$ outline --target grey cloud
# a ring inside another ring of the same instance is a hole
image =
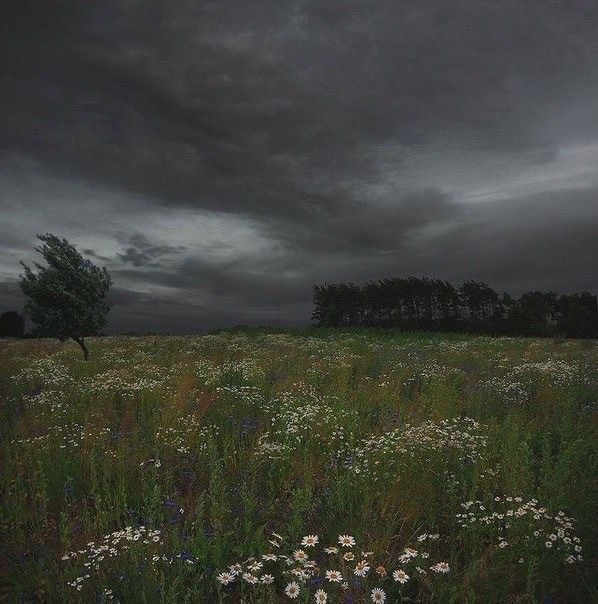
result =
[[[457,283],[470,278],[486,281],[499,290],[506,290],[516,294],[535,289],[550,289],[563,293],[585,290],[595,292],[597,287],[595,265],[598,254],[598,240],[596,233],[598,222],[598,189],[580,189],[576,190],[559,190],[546,194],[469,205],[463,208],[461,220],[436,234],[415,239],[400,253],[362,259],[357,268],[350,272],[350,277],[359,281],[391,275],[415,274],[441,278]]]
[[[413,233],[432,225],[448,224],[460,217],[462,210],[443,192],[432,189],[397,194],[382,202],[361,203],[348,201],[336,211],[325,216],[315,217],[312,221],[300,223],[289,223],[282,221],[273,221],[269,228],[270,234],[291,248],[295,248],[309,252],[321,252],[340,255],[350,253],[369,254],[386,253],[399,250],[408,242]]]
[[[110,261],[113,260],[109,257],[99,254],[92,249],[84,249],[83,252],[84,255],[89,256],[95,259],[95,260],[99,260],[105,263]]]
[[[128,244],[124,253],[117,253],[117,256],[124,265],[129,263],[136,267],[144,267],[142,266],[156,267],[161,265],[160,258],[174,254],[178,254],[185,251],[186,246],[155,245],[149,242],[146,236],[140,233],[136,233],[128,237],[122,235],[118,238]]]
[[[59,169],[168,203],[250,214],[311,218],[313,211],[338,209],[347,199],[360,203],[345,178],[370,181],[378,176],[376,165],[364,150],[369,146],[392,141],[414,146],[433,140],[466,141],[480,148],[545,147],[555,143],[542,119],[598,87],[596,32],[598,8],[592,1],[571,2],[397,2],[393,0],[366,6],[359,2],[200,3],[107,2],[98,7],[66,3],[64,10],[42,9],[32,2],[13,3],[7,14],[7,27],[22,26],[4,39],[10,57],[4,68],[4,83],[9,91],[4,114],[15,116],[4,125],[5,142]],[[595,132],[597,111],[584,126]]]
[[[598,189],[552,191],[549,195],[503,200],[463,207],[458,220],[438,234],[411,238],[398,249],[376,254],[358,247],[306,252],[301,245],[277,260],[260,254],[234,261],[215,263],[196,257],[185,257],[168,269],[157,267],[149,271],[128,267],[111,271],[116,283],[109,297],[113,305],[108,326],[110,332],[148,329],[181,333],[202,330],[217,325],[277,323],[289,325],[308,322],[311,310],[311,287],[314,283],[348,280],[361,282],[386,276],[415,274],[447,279],[457,283],[470,278],[485,280],[497,289],[518,293],[535,288],[552,289],[558,292],[595,291],[595,260],[598,256],[598,243],[594,233],[598,220]],[[0,284],[0,310],[21,309],[23,300],[16,282]]]
[[[311,284],[327,280],[363,280],[394,274],[426,274],[450,279],[481,278],[500,288],[593,289],[592,265],[598,255],[594,237],[598,218],[592,177],[573,189],[574,169],[565,188],[531,196],[524,185],[538,167],[557,165],[562,147],[598,143],[598,4],[593,0],[453,0],[344,0],[176,2],[108,0],[100,3],[7,0],[0,23],[0,84],[4,93],[0,100],[0,185],[0,205],[8,196],[6,228],[0,227],[0,258],[9,269],[30,242],[23,233],[43,232],[64,222],[78,234],[96,235],[84,248],[87,256],[109,265],[115,277],[111,330],[129,321],[183,330],[185,316],[196,326],[217,322],[308,320]],[[175,233],[158,243],[137,224],[136,216],[210,212],[246,223],[272,246],[267,251],[248,253],[227,233],[203,247],[181,246]],[[464,189],[486,196],[483,204],[464,203],[455,192]],[[0,301],[17,302],[20,296],[9,283],[0,296]],[[45,174],[28,195],[29,176]],[[101,208],[115,216],[101,225]],[[94,242],[111,240],[106,253]],[[516,175],[516,186],[509,188],[508,175]],[[0,267],[3,280],[15,273]]]
[[[20,289],[18,282],[14,281],[5,281],[0,283],[0,313],[10,310],[18,311],[20,314],[23,310],[24,302],[24,298]]]

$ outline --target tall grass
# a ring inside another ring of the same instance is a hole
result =
[[[381,588],[388,602],[592,602],[598,598],[595,582],[598,375],[596,345],[591,342],[395,333],[371,330],[276,333],[256,331],[184,337],[100,338],[91,341],[92,361],[83,363],[75,346],[51,341],[0,342],[0,492],[0,593],[7,601],[236,602],[291,602],[284,589],[295,580],[299,589],[297,602],[314,602],[315,593],[326,593],[329,602],[366,602]],[[280,557],[251,572],[245,568],[266,553],[292,556],[301,547],[318,566],[299,575]],[[318,547],[337,544],[339,555],[300,545],[305,535],[318,535]],[[255,586],[228,568],[237,562],[259,581]],[[352,567],[368,552],[368,576],[358,577]],[[335,564],[342,571],[346,586],[324,578]],[[351,535],[358,544],[346,550],[337,543],[339,535]],[[403,582],[391,578],[396,569],[410,576]],[[434,572],[438,562],[448,563],[449,572]],[[572,518],[570,527],[560,528],[560,518]],[[260,580],[265,573],[274,576],[272,585]],[[409,558],[406,547],[418,549],[417,557]],[[355,561],[339,557],[347,551],[355,554]],[[231,583],[216,580],[229,572]]]

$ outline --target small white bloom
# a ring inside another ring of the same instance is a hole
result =
[[[331,582],[335,582],[340,583],[342,580],[342,574],[340,571],[334,570],[328,570],[330,571],[326,571],[326,579]]]
[[[300,587],[298,583],[294,581],[289,583],[288,583],[285,589],[285,592],[288,597],[292,599],[296,599],[298,596],[300,591]]]
[[[338,542],[341,546],[346,547],[351,547],[356,545],[354,537],[348,535],[340,535],[338,539]]]
[[[325,604],[327,601],[327,596],[326,592],[322,589],[318,589],[315,593],[315,599],[316,603],[321,604]]]
[[[367,561],[363,560],[357,564],[353,571],[355,575],[361,577],[365,577],[368,573],[370,569],[370,567]]]
[[[232,573],[228,572],[221,572],[217,577],[217,579],[221,584],[226,585],[229,583],[234,581],[234,576]]]
[[[450,569],[448,563],[444,562],[438,562],[438,563],[434,565],[430,568],[433,572],[440,573],[448,573]]]
[[[395,581],[400,583],[402,584],[406,583],[409,579],[410,578],[408,574],[406,574],[403,570],[399,569],[394,571],[392,576]]]
[[[308,536],[304,536],[302,540],[301,545],[307,547],[315,547],[315,546],[319,541],[319,539],[317,535],[306,535]]]
[[[308,558],[307,554],[302,550],[296,550],[293,555],[295,560],[300,561],[306,561]]]

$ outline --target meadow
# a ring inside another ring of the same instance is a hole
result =
[[[181,337],[106,337],[90,339],[91,361],[84,362],[75,343],[42,340],[0,341],[0,595],[5,602],[306,602],[578,603],[598,601],[595,576],[597,479],[598,346],[592,341],[316,329],[283,333],[252,331]]]

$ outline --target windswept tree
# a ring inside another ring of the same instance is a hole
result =
[[[104,326],[109,307],[106,297],[111,284],[111,278],[105,267],[99,267],[87,260],[66,240],[51,234],[37,235],[42,245],[35,248],[43,257],[47,265],[34,264],[37,274],[28,266],[22,263],[25,273],[21,278],[20,286],[27,299],[24,311],[37,326],[36,333],[42,336],[55,337],[63,341],[70,338],[77,342],[82,349],[85,360],[89,360],[89,352],[84,338],[96,334]]]

